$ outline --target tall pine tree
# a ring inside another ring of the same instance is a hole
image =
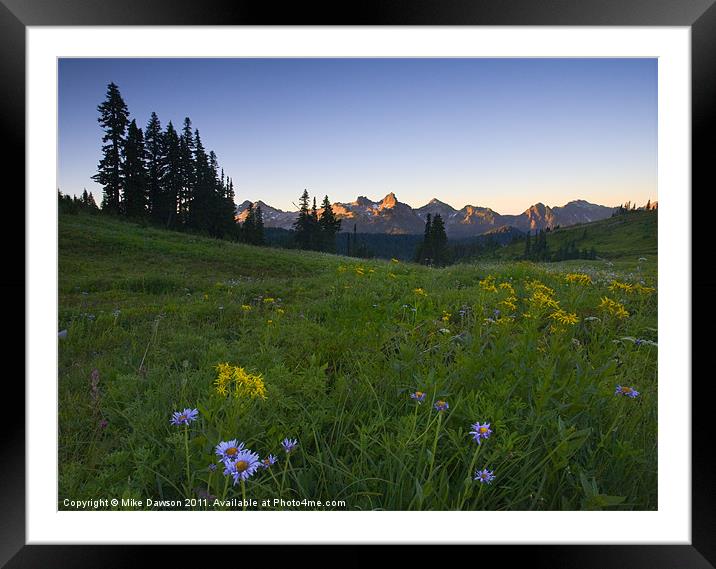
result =
[[[150,119],[145,129],[144,139],[146,158],[148,201],[148,211],[153,221],[162,222],[166,215],[162,193],[163,179],[166,163],[164,154],[165,148],[160,121],[156,113],[152,111]]]
[[[103,156],[98,165],[98,172],[91,178],[103,186],[102,210],[107,212],[116,214],[121,212],[122,204],[122,177],[121,172],[126,130],[128,125],[129,112],[126,104],[122,98],[117,85],[112,82],[108,85],[107,90],[106,100],[97,107],[100,114],[98,121],[104,130],[102,151]]]
[[[189,221],[189,211],[193,197],[195,181],[195,169],[194,154],[195,146],[191,120],[187,117],[185,117],[181,135],[179,140],[180,152],[180,165],[181,187],[178,197],[178,209],[177,213],[179,225],[184,226],[188,225]]]
[[[177,217],[178,213],[179,200],[184,188],[184,174],[182,158],[182,150],[179,135],[170,120],[162,137],[163,173],[161,180],[161,187],[155,208],[152,212],[154,218],[168,228],[173,229],[177,227],[178,223]]]
[[[295,239],[297,244],[300,249],[309,249],[311,242],[311,214],[309,210],[309,194],[305,188],[304,191],[299,201],[299,209],[298,216],[293,225],[295,232]]]
[[[341,224],[341,220],[336,218],[327,195],[326,195],[322,203],[322,213],[319,220],[320,231],[322,238],[322,250],[330,252],[335,252],[336,248],[336,235],[340,230]]]
[[[127,138],[124,148],[124,158],[122,166],[122,178],[124,189],[124,214],[132,218],[142,218],[147,212],[147,177],[144,159],[144,143],[142,130],[137,127],[136,121],[132,119],[127,132]]]

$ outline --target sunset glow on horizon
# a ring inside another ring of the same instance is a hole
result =
[[[391,191],[403,202],[417,208],[436,198],[458,209],[466,205],[488,207],[502,214],[517,214],[538,202],[554,207],[579,198],[611,207],[630,200],[640,205],[657,199],[657,59],[421,59],[60,59],[58,64],[59,190],[78,196],[86,187],[100,203],[103,189],[91,180],[101,156],[101,135],[96,107],[104,100],[108,82],[116,82],[133,118],[144,129],[152,111],[157,113],[164,129],[170,120],[178,130],[188,115],[208,150],[215,150],[221,167],[234,180],[237,202],[261,200],[279,209],[292,210],[304,188],[320,199],[327,194],[332,202],[352,202],[360,195],[378,201]]]

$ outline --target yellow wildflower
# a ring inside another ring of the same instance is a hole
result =
[[[508,290],[511,296],[515,296],[515,291],[513,287],[510,283],[506,282],[502,282],[504,283],[500,283],[499,288],[504,290]]]
[[[586,274],[580,273],[569,273],[565,275],[565,280],[570,283],[574,283],[582,285],[589,285],[594,284],[590,276]]]
[[[656,290],[654,287],[650,287],[644,286],[638,283],[634,285],[634,290],[639,294],[650,294],[656,292]]]
[[[629,317],[629,313],[622,304],[607,297],[602,297],[601,302],[598,308],[605,311],[614,316],[618,318],[623,319]]]
[[[451,317],[451,313],[444,311],[441,319],[442,319],[443,322],[447,322],[449,321]]]
[[[246,304],[242,304],[241,307],[242,310],[246,312],[253,310],[251,306]]]
[[[263,299],[263,302],[266,304],[274,303],[275,301],[275,299],[271,297],[267,297]]]
[[[391,262],[394,263],[400,263],[400,261],[399,260],[395,258],[391,258]]]
[[[530,302],[540,307],[544,307],[546,306],[555,309],[559,309],[559,301],[555,300],[552,296],[540,289],[535,291],[530,298]]]
[[[427,295],[427,294],[424,289],[420,288],[416,288],[415,287],[414,292],[416,295],[417,296],[421,296],[426,297]]]
[[[625,292],[629,294],[634,291],[634,286],[628,283],[623,283],[615,280],[614,279],[609,287],[609,289],[613,292],[621,291]]]
[[[489,275],[484,279],[479,281],[479,284],[482,289],[491,292],[497,292],[497,288],[494,282],[495,276]]]
[[[569,313],[564,310],[560,308],[549,315],[549,318],[554,320],[559,323],[565,325],[569,324],[572,325],[578,323],[579,319],[575,313]]]

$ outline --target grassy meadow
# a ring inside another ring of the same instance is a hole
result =
[[[456,265],[439,270],[402,262],[362,260],[326,254],[254,247],[150,228],[98,216],[61,214],[59,221],[59,330],[67,330],[59,340],[59,509],[71,509],[63,501],[105,498],[182,502],[167,509],[233,509],[231,498],[271,501],[261,509],[434,510],[653,510],[657,508],[657,353],[656,228],[637,251],[627,239],[614,244],[614,259],[543,264],[511,261]],[[273,453],[278,461],[238,484],[224,474],[215,451],[217,443],[237,438],[262,459]],[[173,412],[197,408],[199,417],[187,426],[170,424]],[[476,442],[470,432],[474,423],[490,424],[490,434]],[[299,441],[290,455],[280,445],[285,437]],[[474,479],[476,470],[494,475],[490,483]],[[617,386],[632,387],[639,395],[616,394]],[[602,243],[600,256],[608,259],[610,247]],[[410,397],[417,392],[426,394],[422,402]],[[144,509],[121,505],[105,509]],[[435,410],[441,400],[448,408]]]

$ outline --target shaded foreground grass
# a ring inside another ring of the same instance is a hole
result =
[[[497,510],[568,509],[657,509],[657,351],[655,266],[641,262],[626,273],[600,262],[583,261],[545,266],[519,262],[431,269],[411,264],[358,260],[324,254],[259,248],[151,229],[99,217],[62,215],[59,226],[59,328],[68,330],[59,345],[59,501],[108,497],[161,500],[242,496],[241,485],[227,484],[213,449],[220,441],[237,438],[263,458],[273,452],[278,463],[246,480],[246,498],[297,500],[296,509],[474,509]],[[216,393],[217,364],[226,362],[264,379],[266,399]],[[198,408],[200,417],[186,429],[169,424],[171,413],[186,408]],[[478,446],[468,433],[475,422],[490,422],[493,433]],[[299,439],[290,461],[279,445],[285,436]],[[491,485],[472,480],[475,469],[495,472]],[[610,313],[603,297],[621,304],[629,317]],[[616,385],[635,387],[638,398],[615,395]],[[569,283],[564,274],[578,271],[590,277]],[[415,390],[427,393],[422,405],[409,397]],[[200,509],[222,508],[209,500],[193,504]],[[439,399],[450,404],[441,414],[432,405]],[[613,280],[642,286],[614,288]],[[317,507],[316,500],[345,502]]]

